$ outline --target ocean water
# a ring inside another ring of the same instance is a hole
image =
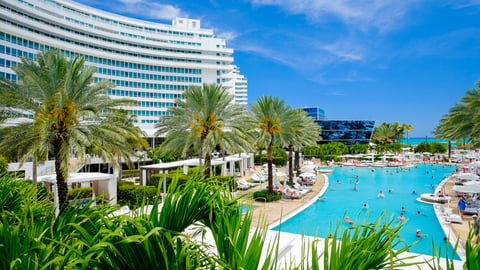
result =
[[[447,244],[444,240],[445,235],[434,213],[433,205],[417,201],[421,193],[434,193],[435,186],[455,170],[455,166],[446,166],[426,164],[420,164],[411,168],[369,168],[337,167],[333,168],[334,172],[327,175],[329,179],[329,188],[322,197],[327,197],[323,202],[319,200],[306,209],[274,229],[290,233],[303,234],[326,238],[340,222],[342,229],[348,229],[351,225],[343,221],[345,216],[349,216],[357,225],[365,221],[372,222],[385,211],[389,217],[396,219],[400,215],[402,206],[406,209],[404,215],[406,219],[405,224],[399,234],[403,245],[409,245],[418,240],[416,244],[411,247],[409,251],[421,254],[431,255],[433,240],[436,248],[441,247],[443,257]],[[424,235],[428,233],[428,237],[417,238],[415,234],[416,229],[420,229]],[[381,190],[385,196],[382,199],[377,196]],[[361,208],[365,203],[369,205],[368,209]],[[355,190],[354,187],[357,180],[359,181]],[[417,215],[418,210],[423,215]],[[449,251],[454,249],[449,245]]]
[[[421,143],[426,142],[430,143],[433,142],[438,142],[448,145],[448,140],[432,138],[430,137],[412,137],[414,138],[409,138],[399,139],[398,142],[401,143],[415,146]],[[456,141],[451,141],[451,145],[453,146],[456,146]]]

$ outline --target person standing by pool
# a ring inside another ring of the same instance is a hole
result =
[[[459,199],[458,203],[457,203],[460,214],[460,215],[463,219],[465,208],[466,210],[466,202],[464,197],[463,196]]]

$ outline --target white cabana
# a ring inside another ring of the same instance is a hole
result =
[[[112,205],[116,204],[117,200],[116,196],[117,192],[117,183],[115,179],[115,175],[111,174],[99,173],[70,173],[67,180],[67,184],[79,184],[83,187],[87,186],[91,186],[93,195],[92,196],[93,199],[100,194],[104,194],[104,199],[109,201]],[[57,184],[56,174],[37,177],[39,182],[43,182],[48,190],[53,190],[54,194],[55,209],[58,215],[59,208],[58,195],[56,183]]]

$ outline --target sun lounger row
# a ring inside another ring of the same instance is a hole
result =
[[[237,189],[242,190],[246,190],[251,188],[257,185],[248,182],[244,179],[240,178],[241,179],[237,179]]]
[[[253,182],[257,182],[261,183],[267,181],[268,177],[267,169],[263,168],[265,169],[263,169],[252,176],[251,179]]]
[[[298,185],[300,184],[295,184],[293,187],[280,185],[273,189],[282,193],[282,197],[288,199],[297,199],[302,198],[306,194],[311,191],[311,188],[302,186]]]

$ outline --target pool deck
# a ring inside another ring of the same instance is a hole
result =
[[[325,191],[328,187],[328,174],[317,173],[317,181],[312,187],[312,191],[308,193],[300,199],[284,199],[274,202],[267,203],[260,201],[255,201],[251,199],[246,199],[246,202],[255,206],[252,224],[254,227],[258,225],[260,220],[264,219],[270,229],[275,227],[283,220],[285,220],[295,215],[315,202]],[[469,229],[469,223],[471,220],[471,216],[465,215],[461,224],[445,222],[445,217],[444,210],[448,205],[446,204],[435,204],[434,208],[438,219],[446,235],[448,235],[453,246],[459,238],[459,246],[457,250],[458,255],[464,260],[465,256],[465,245]],[[446,193],[451,196],[450,207],[455,215],[458,213],[457,205],[458,199],[452,189],[455,182],[455,177],[448,177],[441,182],[437,188],[442,190]],[[264,189],[267,184],[263,182],[253,189],[253,191]],[[419,260],[427,260],[429,256],[420,256]],[[460,267],[464,262],[456,261],[455,265]],[[252,193],[252,190],[241,192],[242,193]],[[419,269],[416,267],[413,269]]]

